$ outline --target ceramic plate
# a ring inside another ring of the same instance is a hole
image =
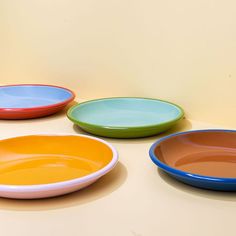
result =
[[[20,85],[14,85],[0,86],[0,119],[24,119],[40,117],[52,114],[64,108],[67,104],[73,100],[75,96],[73,92],[65,88],[49,85],[32,85],[22,84]]]
[[[102,136],[118,138],[131,138],[149,136],[162,132],[168,129],[183,117],[183,111],[179,106],[162,100],[142,98],[105,98],[81,103],[72,107],[67,114],[69,119],[86,131],[93,134]]]
[[[23,136],[1,140],[0,145],[0,197],[29,199],[38,198],[42,198],[56,196],[76,191],[89,185],[108,172],[114,167],[118,160],[118,155],[115,149],[108,143],[100,139],[83,135],[32,135],[30,136]]]
[[[198,187],[207,189],[227,191],[236,191],[236,131],[232,130],[197,130],[174,134],[161,139],[152,145],[150,152],[150,157],[154,163],[166,172],[175,178],[185,183]]]

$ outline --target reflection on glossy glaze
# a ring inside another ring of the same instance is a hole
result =
[[[77,136],[24,136],[0,141],[0,184],[21,185],[25,185],[44,184],[65,181],[81,177],[92,173],[102,168],[110,162],[112,158],[112,152],[109,147],[99,141]]]
[[[210,152],[203,152],[191,154],[179,159],[175,164],[175,168],[188,172],[197,174],[210,176],[225,177],[231,177],[235,178],[236,176],[236,152],[232,153],[233,152],[223,152],[225,153],[218,152],[214,152],[208,151]]]
[[[158,156],[159,160],[173,168],[184,171],[189,173],[201,175],[206,176],[221,177],[226,178],[236,178],[236,132],[229,133],[219,132],[194,132],[172,137],[167,139],[161,143],[156,147],[155,152],[156,156]]]

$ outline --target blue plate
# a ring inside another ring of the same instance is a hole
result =
[[[73,92],[65,88],[50,85],[26,84],[21,84],[17,85],[0,86],[0,118],[5,119],[16,119],[33,118],[41,116],[48,115],[54,113],[58,111],[64,107],[73,100],[75,96]]]
[[[149,153],[152,160],[157,166],[173,177],[180,181],[193,186],[206,189],[225,191],[236,191],[236,130],[197,130],[195,131],[191,131],[173,134],[160,139],[151,146]]]

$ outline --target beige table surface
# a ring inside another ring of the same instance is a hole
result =
[[[236,193],[224,193],[202,190],[185,185],[176,181],[157,169],[150,160],[148,153],[150,145],[161,136],[148,138],[127,140],[106,139],[118,149],[120,158],[119,163],[113,171],[102,178],[96,183],[86,189],[65,196],[42,200],[12,200],[0,198],[0,236],[27,235],[42,236],[55,235],[60,236],[65,235],[98,236],[140,236],[173,235],[177,236],[210,235],[234,235],[235,228],[236,202]],[[39,119],[20,121],[0,121],[0,138],[45,132],[50,133],[84,133],[65,117],[65,111],[53,116]],[[207,128],[214,128],[218,126],[185,120],[168,133],[192,129]]]

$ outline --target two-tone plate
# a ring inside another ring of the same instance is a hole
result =
[[[50,115],[57,112],[61,110],[68,104],[73,101],[75,97],[74,93],[70,90],[65,88],[51,85],[29,84],[20,84],[18,85],[12,85],[0,86],[0,119],[24,119],[35,118]]]
[[[228,191],[236,191],[236,130],[197,130],[195,131],[191,131],[175,134],[162,138],[152,145],[150,152],[150,156],[153,162],[159,167],[173,177],[187,184],[202,188],[215,190]]]
[[[56,196],[72,192],[85,187],[91,184],[108,172],[115,166],[118,160],[117,150],[108,143],[100,139],[83,135],[73,135],[69,134],[55,135],[42,134],[38,135],[22,136],[0,140],[0,197],[29,199],[38,198],[42,198]]]
[[[109,98],[94,100],[78,104],[69,109],[67,114],[69,119],[86,131],[95,135],[118,138],[132,138],[149,136],[157,134],[170,128],[183,118],[183,110],[178,106],[172,103],[156,99],[140,98],[134,98],[130,97],[126,98]]]

